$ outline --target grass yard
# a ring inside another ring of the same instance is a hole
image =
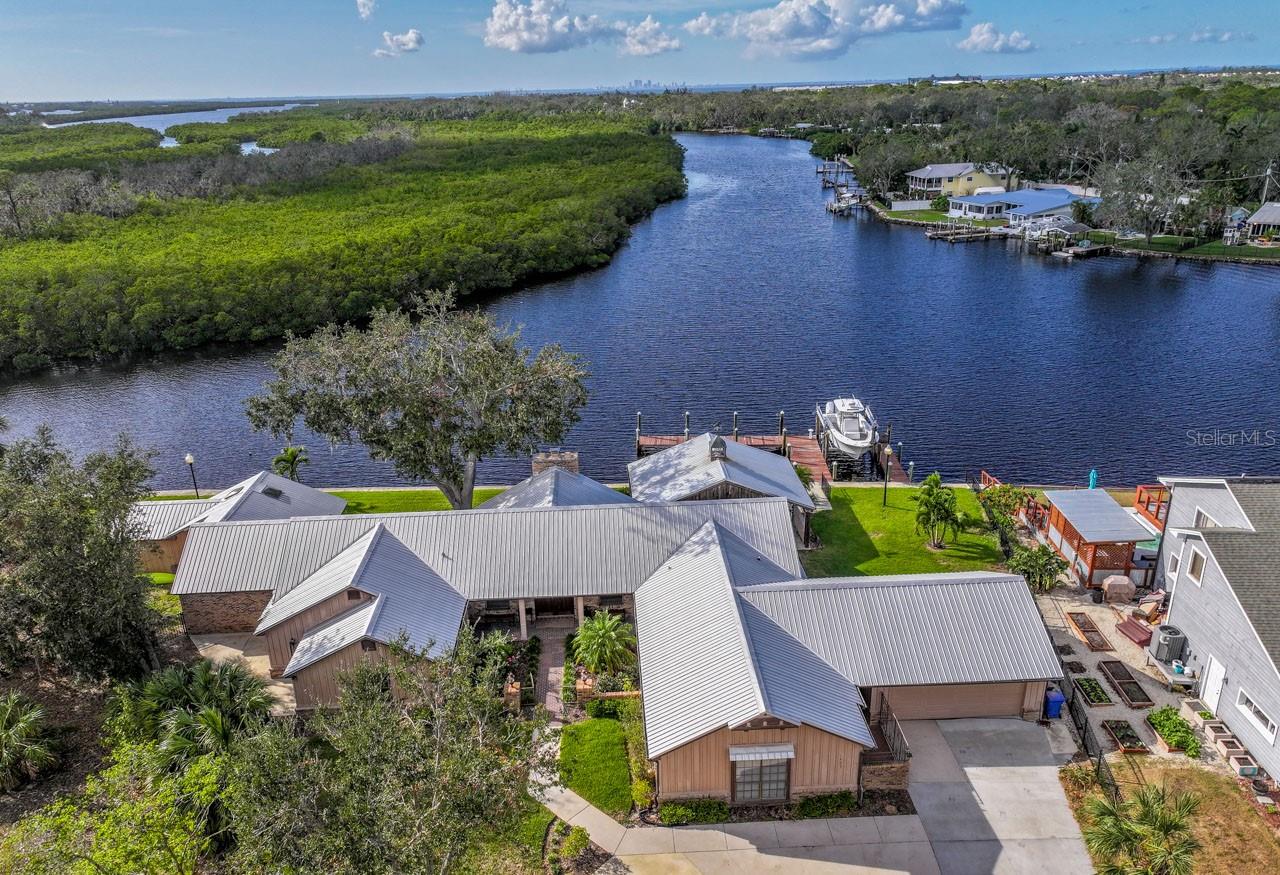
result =
[[[439,489],[431,487],[416,489],[364,490],[355,491],[341,490],[326,490],[348,501],[345,514],[391,513],[446,510],[451,509],[448,501]],[[504,491],[504,487],[478,487],[474,490],[473,506],[477,506]]]
[[[849,576],[941,572],[996,568],[1004,561],[995,537],[988,531],[975,495],[967,488],[955,488],[961,513],[975,520],[975,526],[964,532],[944,550],[936,551],[926,547],[924,536],[916,531],[915,517],[916,503],[910,499],[918,492],[916,488],[892,487],[888,490],[888,507],[882,507],[882,489],[875,487],[834,487],[831,496],[833,511],[816,514],[812,523],[823,545],[820,549],[800,554],[808,576]]]
[[[1189,249],[1183,254],[1202,256],[1232,258],[1250,258],[1262,260],[1280,261],[1280,247],[1236,246],[1229,246],[1219,242],[1213,242]]]
[[[939,222],[946,223],[953,222],[965,225],[973,225],[981,227],[996,227],[1003,226],[1006,222],[997,219],[989,220],[957,219],[949,216],[946,212],[930,210],[901,210],[897,211],[886,211],[886,216],[891,218],[925,222]]]
[[[1203,846],[1195,857],[1195,871],[1206,873],[1280,872],[1280,842],[1242,793],[1232,777],[1199,766],[1149,757],[1130,757],[1148,784],[1162,785],[1175,792],[1193,792],[1200,797],[1200,808],[1194,819],[1193,833]],[[1084,826],[1082,806],[1089,795],[1064,783],[1069,802],[1078,821]],[[1117,765],[1113,770],[1122,778],[1129,769]],[[1126,793],[1136,788],[1137,784],[1121,783]]]
[[[566,786],[606,813],[616,818],[624,816],[630,811],[632,804],[629,769],[624,734],[619,720],[604,718],[589,718],[583,721],[567,725],[562,730],[559,756],[561,779]]]
[[[464,875],[540,875],[544,872],[542,854],[545,839],[549,828],[555,817],[547,808],[528,797],[520,822],[512,834],[482,842],[471,848],[460,861],[458,871]]]
[[[148,596],[148,600],[152,608],[158,612],[167,624],[174,622],[181,615],[181,607],[178,597],[170,593],[169,589],[173,582],[175,575],[171,573],[150,572],[145,575],[149,580],[151,585]]]

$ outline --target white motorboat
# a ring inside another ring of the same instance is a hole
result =
[[[871,408],[856,398],[840,398],[818,406],[816,411],[822,434],[828,437],[831,448],[858,457],[867,451],[878,441],[878,426]]]

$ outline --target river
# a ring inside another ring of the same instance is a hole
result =
[[[313,104],[287,103],[282,105],[221,108],[180,113],[158,114],[64,122],[47,126],[53,128],[85,124],[124,123],[157,131],[163,135],[159,145],[164,148],[175,148],[181,145],[176,139],[166,134],[168,128],[178,125],[196,123],[227,123],[234,115],[285,111],[302,106],[313,106]],[[255,141],[241,143],[241,154],[270,154],[278,150],[271,148],[259,147]]]
[[[1083,484],[1094,467],[1105,484],[1134,484],[1165,474],[1280,474],[1280,273],[1269,267],[1111,258],[1065,263],[1022,252],[1004,241],[956,244],[928,241],[918,229],[828,216],[805,142],[682,134],[690,194],[642,222],[608,267],[495,297],[486,306],[503,322],[523,324],[527,343],[559,342],[589,359],[592,374],[590,406],[565,443],[581,452],[584,473],[621,481],[632,455],[635,412],[644,411],[646,431],[676,432],[687,409],[694,429],[730,428],[733,410],[740,411],[744,431],[771,431],[779,409],[799,434],[811,426],[814,403],[850,393],[869,401],[917,469],[958,479],[981,468],[1013,480]],[[183,454],[194,452],[202,485],[227,484],[267,465],[278,444],[248,428],[242,404],[270,374],[270,347],[157,359],[122,367],[88,369],[25,380],[0,388],[0,409],[19,435],[45,420],[79,453],[105,445],[121,430],[156,450],[157,489],[189,484]],[[313,459],[303,479],[328,485],[398,484],[393,470],[354,447],[329,448],[316,436],[298,435]],[[482,464],[481,482],[510,484],[527,475],[527,459],[493,459]]]

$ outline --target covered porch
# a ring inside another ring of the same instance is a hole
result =
[[[628,623],[634,623],[634,598],[629,594],[608,595],[487,600],[471,603],[468,612],[469,621],[484,629],[499,629],[523,640],[528,639],[541,626],[564,627],[571,630],[581,626],[587,618],[599,612],[617,613]]]

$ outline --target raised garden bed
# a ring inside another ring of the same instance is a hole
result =
[[[1151,708],[1155,703],[1145,691],[1138,680],[1134,677],[1125,664],[1117,660],[1101,660],[1098,665],[1099,669],[1119,695],[1123,702],[1131,708]]]
[[[1067,618],[1077,633],[1084,641],[1090,650],[1095,652],[1114,651],[1113,647],[1086,612],[1067,612]]]
[[[1145,720],[1157,735],[1162,749],[1168,753],[1185,752],[1189,757],[1198,758],[1200,754],[1200,743],[1190,725],[1172,706],[1166,706],[1149,713]]]
[[[1149,749],[1132,725],[1126,720],[1103,720],[1102,726],[1121,752],[1131,754],[1149,754]]]
[[[1179,714],[1195,728],[1202,728],[1207,721],[1213,719],[1212,714],[1201,700],[1194,698],[1182,699],[1179,708]]]
[[[1114,704],[1102,684],[1092,677],[1076,677],[1074,682],[1078,691],[1084,698],[1087,704],[1096,707]]]
[[[1247,754],[1246,750],[1241,742],[1233,736],[1227,736],[1216,739],[1213,743],[1215,747],[1222,756],[1229,761],[1233,757]]]
[[[1211,742],[1215,742],[1223,738],[1231,737],[1232,733],[1225,723],[1217,720],[1205,721],[1202,728],[1206,736]]]

